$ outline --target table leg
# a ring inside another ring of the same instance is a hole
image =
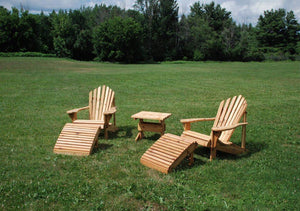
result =
[[[143,119],[140,119],[138,125],[138,131],[139,131],[135,139],[135,141],[138,141],[139,139],[143,139],[144,135],[142,127],[143,123]]]
[[[142,139],[142,134],[139,132],[136,137],[135,139],[136,143],[139,139]]]
[[[161,136],[163,136],[166,129],[166,125],[164,121],[160,121],[161,127]]]

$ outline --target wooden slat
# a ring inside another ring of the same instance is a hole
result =
[[[186,143],[180,142],[182,141],[175,140],[170,137],[163,137],[160,139],[164,142],[161,143],[169,143],[174,146],[174,147],[179,149],[182,148],[186,147]]]
[[[140,112],[139,112],[131,116],[131,118],[136,119],[143,119],[156,120],[163,121],[170,116],[171,116],[171,113],[152,112],[150,111],[142,111]]]
[[[232,119],[229,123],[229,125],[235,124],[238,123],[241,117],[239,114],[240,114],[240,111],[243,106],[244,100],[245,99],[241,99],[238,105],[237,104],[237,108],[235,112],[232,117]]]
[[[170,149],[174,151],[175,152],[179,152],[182,150],[175,148],[174,149],[174,145],[170,145],[169,143],[165,143],[159,142],[155,144],[157,145],[155,146],[161,146],[167,148],[165,149]]]
[[[93,108],[93,103],[92,96],[93,98],[93,93],[91,90],[89,93],[89,119],[93,119],[92,118],[93,113],[92,115]]]
[[[220,125],[219,123],[218,126],[224,126],[228,125],[228,121],[230,121],[231,115],[235,105],[237,98],[235,95],[232,99],[230,98],[227,99],[227,101],[230,101],[231,99],[230,105],[228,107],[224,108],[223,112],[225,115],[225,116],[222,121]],[[219,139],[222,140],[227,141],[225,140],[226,138],[228,133],[231,133],[231,131],[225,131],[220,134]]]
[[[116,92],[112,91],[110,100],[108,110],[112,108],[113,107],[113,103],[115,95],[115,93]]]
[[[181,136],[184,140],[196,142],[198,145],[206,147],[210,147],[210,140],[208,141],[194,138],[194,137],[184,135],[183,133]]]
[[[222,114],[221,115],[218,121],[217,125],[223,125],[224,120],[226,112],[223,112],[226,111],[227,111],[230,101],[230,99],[229,97],[226,101],[225,105],[224,105]]]
[[[94,140],[94,136],[88,136],[90,137],[79,135],[81,136],[77,135],[79,136],[73,135],[66,135],[68,136],[64,135],[60,135],[58,139],[59,140],[63,139],[70,140],[68,139],[77,140],[81,141],[79,140],[86,141],[92,141]]]
[[[162,163],[163,166],[170,166],[171,164],[171,162],[163,159],[157,158],[156,156],[147,154],[148,153],[144,153],[143,157],[144,156],[145,157],[159,162]]]
[[[152,145],[150,149],[157,150],[163,152],[164,152],[169,155],[173,156],[177,156],[178,152],[177,152],[170,148],[167,148],[162,145],[155,144],[157,145]]]
[[[67,145],[76,145],[85,146],[89,147],[91,143],[93,143],[94,140],[93,139],[91,140],[83,140],[67,139],[58,139],[57,144],[58,145],[66,144]]]
[[[240,109],[241,109],[245,100],[241,95],[239,95],[235,103],[230,115],[226,124],[226,126],[227,126],[238,123],[241,117],[240,113]],[[228,142],[232,135],[234,131],[234,129],[231,130],[225,131],[224,131],[219,138],[221,141],[225,143]]]
[[[96,133],[95,132],[95,130],[91,130],[80,128],[73,128],[75,129],[70,128],[66,128],[62,131],[63,135],[65,132],[73,134],[76,133],[81,133],[87,135]]]
[[[98,140],[98,136],[100,131],[99,127],[92,125],[81,124],[67,123],[62,130],[62,131],[58,138],[54,147],[54,152],[57,153],[67,154],[78,155],[88,155],[91,153],[93,148],[95,144]]]
[[[100,115],[102,115],[100,111],[99,113],[100,102],[101,98],[100,94],[101,92],[101,88],[100,85],[97,89],[97,96],[96,105],[96,109],[95,120],[101,119],[100,118],[99,119]]]
[[[71,151],[59,149],[56,149],[54,152],[54,153],[59,154],[71,155],[82,156],[88,156],[89,154],[89,152],[84,152],[75,150]]]
[[[96,118],[95,114],[96,116],[96,108],[97,94],[96,90],[98,89],[94,89],[93,92],[93,109],[92,107],[93,111],[93,114],[92,119],[95,120]]]
[[[171,155],[160,149],[158,150],[154,148],[151,147],[151,148],[146,151],[152,154],[157,154],[159,156],[165,156],[167,159],[172,160],[176,158],[177,157],[173,154],[174,155]]]
[[[158,163],[152,160],[149,160],[143,157],[142,157],[140,161],[142,164],[150,168],[152,168],[166,174],[169,173],[169,167],[165,167],[161,166],[159,162]]]
[[[68,139],[72,138],[82,140],[88,140],[92,139],[93,141],[94,135],[90,135],[88,136],[84,134],[78,133],[80,134],[60,134],[59,138],[66,138],[64,139],[68,138]]]
[[[151,159],[155,159],[154,158],[161,162],[162,161],[164,161],[168,163],[168,165],[172,164],[172,163],[175,159],[176,158],[171,159],[163,155],[160,155],[156,153],[151,153],[150,151],[146,151],[149,152],[144,154],[144,155],[149,157],[150,158],[151,156]]]
[[[145,152],[141,158],[140,162],[144,165],[151,168],[155,169],[164,173],[168,173],[174,168],[186,157],[188,153],[192,153],[197,146],[196,142],[186,141],[180,137],[170,134],[165,134],[158,140]]]
[[[103,113],[108,110],[109,110],[110,106],[111,97],[112,93],[112,91],[108,86],[108,90],[107,93],[105,106],[103,110]]]
[[[184,135],[193,137],[199,139],[203,140],[208,141],[210,140],[210,136],[203,134],[193,131],[184,131],[183,133]]]
[[[164,168],[169,168],[170,164],[168,163],[158,161],[160,160],[154,159],[151,157],[147,156],[144,154],[144,155],[140,158],[144,160],[148,160],[148,161],[153,163],[157,165],[158,166],[160,166]]]
[[[89,151],[91,147],[90,148],[90,144],[88,145],[81,144],[75,143],[60,143],[58,144],[57,144],[56,148],[72,149],[79,149],[83,151]]]
[[[226,126],[226,124],[230,115],[231,112],[234,105],[234,103],[237,97],[235,95],[231,100],[230,104],[226,111],[225,110],[226,114],[227,115],[225,115],[223,123],[220,125],[218,126]]]
[[[104,102],[105,94],[106,90],[106,86],[104,84],[102,87],[101,98],[99,111],[101,115],[100,114],[99,120],[100,120],[104,121],[103,108],[104,104],[103,106]]]
[[[231,124],[234,119],[235,115],[238,110],[242,99],[241,100],[241,96],[242,95],[238,96],[237,100],[235,101],[234,106],[231,112],[227,122],[225,126],[231,125]]]
[[[96,124],[94,125],[100,124],[98,125],[104,124],[104,121],[100,120],[76,120],[72,123],[88,124]]]
[[[218,123],[222,110],[223,110],[224,100],[220,103],[219,108],[217,112],[216,117],[216,118],[214,122],[213,126],[216,127]]]
[[[74,127],[70,127],[70,126],[65,127],[65,130],[71,130],[69,131],[76,130],[74,131],[79,130],[89,132],[91,132],[97,129],[98,129],[98,125],[90,124],[92,125],[86,124],[85,123],[85,127],[78,127],[76,126],[81,124],[77,124],[73,123]],[[89,125],[90,127],[90,128],[88,127]]]

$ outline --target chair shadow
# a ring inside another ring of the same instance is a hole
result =
[[[186,158],[174,169],[172,170],[175,171],[184,171],[188,169],[189,169],[199,166],[201,166],[207,163],[201,159],[199,159],[194,157],[194,163],[191,165],[189,165],[189,160],[190,159]]]
[[[250,143],[246,143],[246,147],[247,151],[244,153],[237,155],[232,154],[220,151],[217,151],[217,159],[222,160],[235,160],[243,158],[247,158],[250,157],[256,153],[257,153],[262,150],[268,148],[268,145],[265,143],[248,142]],[[210,148],[203,147],[199,146],[194,152],[194,154],[209,159],[210,157]],[[236,144],[239,145],[240,145],[240,143]]]
[[[161,136],[161,135],[157,133],[153,134],[150,134],[146,132],[145,135],[146,136],[142,139],[145,139],[154,143],[153,141],[157,141]]]
[[[94,147],[93,151],[93,155],[94,153],[98,153],[100,151],[106,150],[112,147],[114,145],[112,144],[100,143],[99,142],[97,147]]]
[[[133,135],[132,130],[136,128],[132,126],[120,126],[116,132],[110,132],[109,130],[108,135],[108,139],[112,139],[127,138],[132,138]],[[104,131],[102,130],[99,136],[99,139],[104,139]]]
[[[173,170],[176,171],[184,171],[191,168],[199,166],[204,165],[209,162],[210,154],[210,149],[205,147],[204,147],[199,146],[194,152],[194,163],[191,165],[187,165],[190,163],[189,162],[188,158],[186,158]],[[248,149],[248,151],[244,153],[239,155],[235,155],[219,151],[217,151],[217,159],[222,160],[237,160],[242,158],[246,158],[250,157],[256,153],[257,153],[262,150],[268,148],[268,145],[265,143],[249,142],[251,143],[246,144],[246,149]]]

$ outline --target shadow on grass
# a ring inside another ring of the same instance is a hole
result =
[[[195,167],[204,165],[206,162],[200,159],[194,157],[194,163],[191,165],[189,165],[189,160],[190,159],[186,158],[172,171],[184,171],[188,169],[195,168]]]
[[[265,143],[261,143],[248,142],[250,143],[246,143],[246,148],[248,151],[242,154],[238,155],[236,155],[220,151],[217,151],[217,159],[224,160],[233,160],[250,157],[254,154],[257,153],[262,150],[267,148],[269,146]],[[201,147],[200,145],[194,152],[195,154],[205,158],[209,159],[210,155],[210,149],[205,147]],[[239,145],[238,143],[237,145]]]
[[[96,152],[106,150],[112,147],[113,145],[114,144],[99,143],[98,142],[98,147],[97,148],[95,147],[94,146],[93,153],[98,153]]]
[[[128,138],[132,138],[133,135],[132,130],[136,128],[135,127],[129,126],[122,126],[117,128],[119,129],[115,132],[108,132],[108,139],[113,139]],[[99,140],[104,139],[104,134],[103,130],[102,130],[99,136]]]
[[[153,143],[158,140],[161,136],[160,134],[156,133],[155,134],[153,133],[149,134],[151,133],[146,134],[148,133],[146,132],[144,139],[147,139],[149,141],[153,142]]]
[[[206,163],[211,161],[209,161],[210,155],[210,149],[205,147],[198,147],[194,152],[194,162],[192,166],[188,165],[189,161],[186,157],[175,169],[175,171],[184,171],[188,169],[206,164]],[[217,151],[217,159],[222,160],[236,160],[238,159],[251,157],[254,154],[268,147],[269,146],[265,143],[257,143],[251,142],[245,145],[248,150],[249,151],[239,155],[234,155],[227,153],[219,151]]]

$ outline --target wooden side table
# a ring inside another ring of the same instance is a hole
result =
[[[173,115],[170,113],[152,112],[150,111],[141,111],[131,116],[131,118],[135,119],[139,119],[138,128],[139,133],[138,134],[135,139],[135,141],[139,141],[138,140],[143,138],[144,136],[144,131],[156,132],[161,134],[162,135],[164,134],[166,127],[164,120]],[[151,120],[157,120],[160,122],[156,123],[150,122],[145,122],[144,119]]]

